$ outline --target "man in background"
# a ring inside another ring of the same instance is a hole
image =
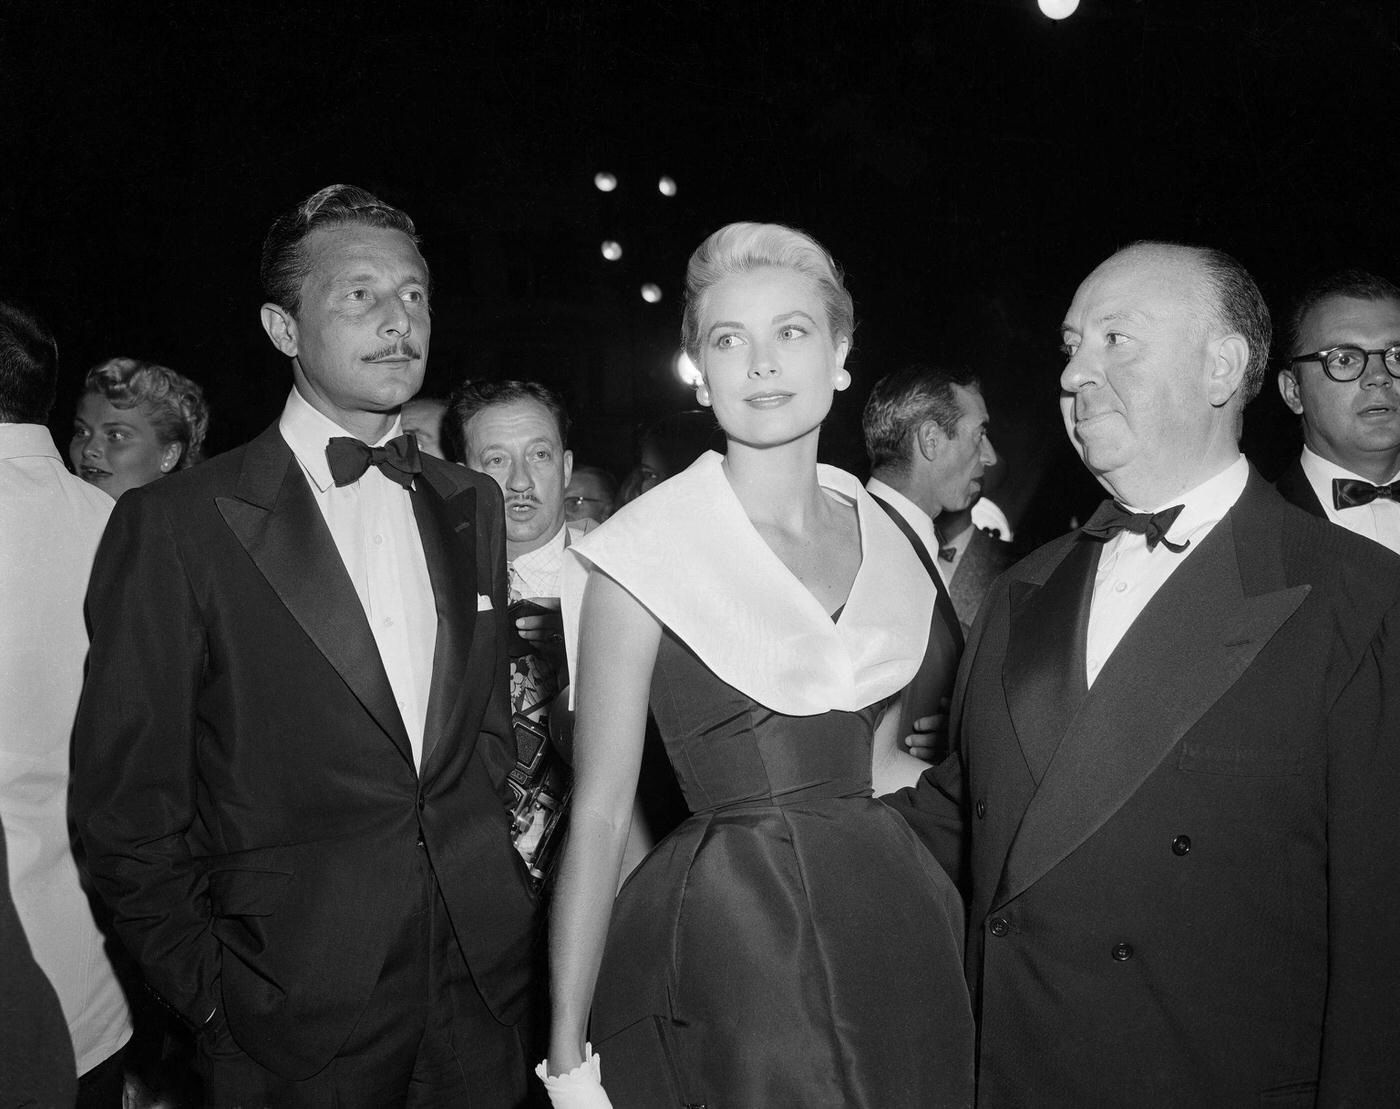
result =
[[[35,958],[56,991],[68,1027],[61,1043],[67,1075],[80,1074],[81,1104],[119,1109],[122,1099],[124,1046],[132,1033],[128,1007],[81,885],[70,844],[67,814],[71,736],[89,646],[81,608],[95,552],[114,503],[110,497],[67,472],[45,425],[56,393],[57,351],[51,332],[29,312],[0,301],[0,809],[8,858],[8,887]],[[27,1052],[23,1045],[46,1025],[42,998],[32,998],[34,1027],[0,1037],[0,1054]],[[1,974],[0,994],[25,986]]]
[[[1331,275],[1310,288],[1295,305],[1290,321],[1287,364],[1277,376],[1284,403],[1301,418],[1304,440],[1302,453],[1276,483],[1281,494],[1300,507],[1400,553],[1400,387],[1400,289],[1380,276],[1353,269]]]
[[[606,521],[613,512],[618,490],[618,484],[611,474],[598,466],[575,466],[565,492],[565,516],[571,522],[588,519],[598,523]]]
[[[979,498],[984,471],[997,457],[988,435],[989,416],[976,378],[971,372],[912,365],[880,378],[873,387],[863,413],[862,428],[872,473],[866,487],[904,534],[927,571],[930,586],[936,593],[934,616],[924,662],[908,690],[899,735],[907,736],[910,752],[935,762],[946,753],[946,729],[939,725],[915,733],[916,722],[942,717],[963,648],[963,633],[941,566],[957,554],[938,532],[934,520],[945,512],[967,510]]]

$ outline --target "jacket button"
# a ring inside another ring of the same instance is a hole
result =
[[[986,804],[984,799],[979,799],[975,805],[976,816],[980,819],[985,818],[986,808]]]
[[[1186,856],[1190,851],[1192,846],[1190,837],[1186,835],[1178,835],[1172,840],[1171,847],[1174,854],[1178,856]]]
[[[1006,935],[1010,929],[1009,921],[1002,917],[997,917],[990,921],[989,926],[989,930],[993,936],[1002,937]]]
[[[1113,947],[1111,954],[1113,959],[1120,962],[1124,962],[1129,960],[1133,957],[1134,951],[1131,945],[1127,943],[1120,943]]]

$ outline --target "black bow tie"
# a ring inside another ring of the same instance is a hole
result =
[[[1379,498],[1400,500],[1400,482],[1377,486],[1363,480],[1343,478],[1337,478],[1332,480],[1332,491],[1334,508],[1338,510],[1366,505]]]
[[[376,466],[384,475],[407,489],[422,468],[415,436],[406,433],[391,439],[381,447],[370,447],[359,439],[348,437],[336,437],[329,440],[326,448],[327,460],[335,486],[342,487],[356,482],[371,465]]]
[[[1190,541],[1174,543],[1166,538],[1166,533],[1185,506],[1176,505],[1154,513],[1131,513],[1115,501],[1105,500],[1083,528],[1084,533],[1098,538],[1109,539],[1125,530],[1144,535],[1148,550],[1153,550],[1159,542],[1173,553],[1181,553],[1190,546]]]

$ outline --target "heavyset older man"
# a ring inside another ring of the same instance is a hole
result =
[[[1324,279],[1306,292],[1292,311],[1288,363],[1278,374],[1278,384],[1285,403],[1301,420],[1304,437],[1302,454],[1277,482],[1279,492],[1299,506],[1400,553],[1400,388],[1400,289],[1382,277],[1350,269]]]
[[[1400,1084],[1400,882],[1400,681],[1400,560],[1377,546],[1295,511],[1250,469],[1237,447],[1243,405],[1260,389],[1269,342],[1268,313],[1249,274],[1221,252],[1144,242],[1114,254],[1081,284],[1062,327],[1067,364],[1060,380],[1065,427],[1086,465],[1113,496],[1085,527],[1046,546],[1003,576],[986,601],[954,701],[957,754],[896,800],[955,871],[970,846],[968,975],[980,1021],[978,1103],[985,1106],[1377,1105],[1391,1103]],[[971,843],[955,834],[964,818]]]

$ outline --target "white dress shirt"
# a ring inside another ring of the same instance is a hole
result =
[[[1301,456],[1301,468],[1315,492],[1329,520],[1351,531],[1381,544],[1400,554],[1400,503],[1388,498],[1378,498],[1368,504],[1339,510],[1333,506],[1332,481],[1336,478],[1349,478],[1374,483],[1323,458],[1305,446]],[[1381,484],[1389,484],[1400,480],[1399,471]]]
[[[325,452],[329,439],[350,433],[315,409],[293,388],[278,426],[305,474],[363,608],[401,714],[417,765],[421,763],[437,628],[436,604],[409,492],[372,465],[359,480],[344,487],[334,486]],[[374,447],[401,433],[397,418],[388,433]]]
[[[1161,543],[1149,552],[1144,535],[1124,530],[1105,543],[1098,565],[1091,604],[1086,646],[1086,678],[1091,687],[1100,671],[1136,619],[1182,561],[1190,556],[1243,493],[1249,474],[1248,464],[1242,455],[1224,470],[1191,490],[1153,508],[1126,507],[1132,512],[1156,512],[1180,503],[1184,506],[1165,536],[1176,545],[1190,540],[1190,547],[1176,554]]]
[[[12,896],[33,952],[60,999],[74,1047],[77,1073],[84,1073],[114,1054],[130,1036],[131,1026],[124,995],[105,952],[104,939],[95,924],[71,852],[67,818],[71,734],[81,689],[88,642],[82,607],[95,550],[115,501],[67,472],[46,427],[30,424],[0,424],[0,818],[4,825]]]
[[[508,562],[511,589],[522,598],[557,598],[559,594],[559,578],[563,565],[567,546],[597,525],[593,520],[570,522],[561,527],[549,541],[536,549],[517,556]]]
[[[910,499],[897,490],[876,478],[870,477],[865,486],[867,492],[890,505],[913,528],[933,563],[938,569],[945,589],[951,580],[953,573],[953,565],[942,561],[939,556],[940,544],[932,518]]]

